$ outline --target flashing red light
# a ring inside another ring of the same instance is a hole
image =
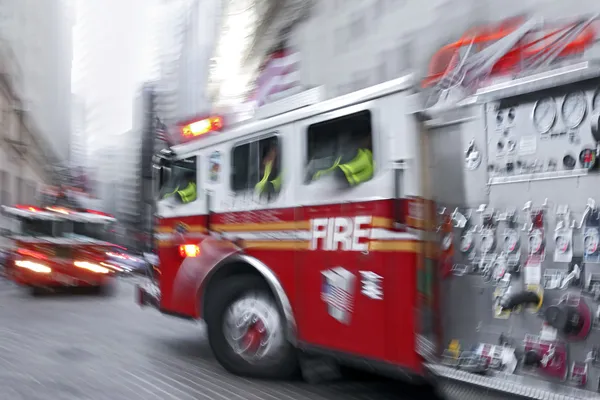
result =
[[[191,138],[198,137],[205,134],[212,132],[220,131],[223,127],[223,120],[219,115],[210,117],[195,121],[185,125],[181,128],[182,134],[185,138]]]
[[[61,207],[46,207],[47,210],[55,212],[66,215],[70,214],[70,212],[68,209]]]
[[[37,212],[43,211],[39,208],[34,206],[28,205],[16,205],[15,207],[18,209],[26,211]]]
[[[198,257],[200,254],[200,249],[198,245],[190,244],[179,245],[179,252],[181,257],[192,257],[190,258]]]

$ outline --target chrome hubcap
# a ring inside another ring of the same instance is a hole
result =
[[[272,300],[261,294],[248,294],[234,302],[227,310],[223,324],[223,331],[226,339],[234,352],[249,362],[254,363],[270,358],[276,358],[285,342],[280,314]]]

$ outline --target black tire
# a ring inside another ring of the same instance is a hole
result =
[[[45,288],[37,286],[31,286],[30,288],[30,292],[33,297],[40,297],[45,295],[48,294],[48,290]]]
[[[205,317],[210,345],[216,358],[225,369],[234,374],[247,377],[263,379],[289,379],[295,377],[299,372],[299,364],[296,350],[287,340],[281,350],[280,356],[275,359],[270,359],[266,364],[251,363],[235,353],[225,338],[223,330],[223,319],[226,311],[232,303],[250,292],[259,293],[269,298],[275,303],[273,296],[265,281],[261,277],[250,275],[242,275],[229,278],[216,284],[219,286],[210,289],[210,298],[206,299],[208,307]],[[280,310],[282,324],[284,319]],[[285,332],[283,325],[281,332]]]

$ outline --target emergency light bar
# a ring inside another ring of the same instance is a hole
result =
[[[13,207],[2,206],[2,212],[19,217],[30,218],[54,220],[71,220],[81,222],[113,222],[117,220],[112,215],[99,211],[86,209],[82,210],[69,209],[64,207],[52,206],[41,208],[35,206],[18,204]]]
[[[211,132],[216,132],[220,131],[223,127],[223,121],[222,117],[218,116],[209,117],[194,121],[186,124],[181,127],[181,133],[183,137],[187,139],[194,138],[198,137]]]
[[[58,220],[62,218],[59,215],[53,212],[42,209],[35,206],[29,205],[17,205],[13,207],[6,206],[2,206],[2,213],[10,215],[17,217],[28,218],[42,219],[49,220]]]

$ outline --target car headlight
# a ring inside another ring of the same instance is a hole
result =
[[[111,270],[100,265],[93,263],[92,263],[85,261],[75,261],[74,264],[76,267],[88,270],[94,272],[103,274],[107,274],[111,272]]]
[[[52,272],[51,268],[50,268],[45,265],[35,262],[27,260],[15,260],[15,266],[26,269],[36,272],[46,274]]]

